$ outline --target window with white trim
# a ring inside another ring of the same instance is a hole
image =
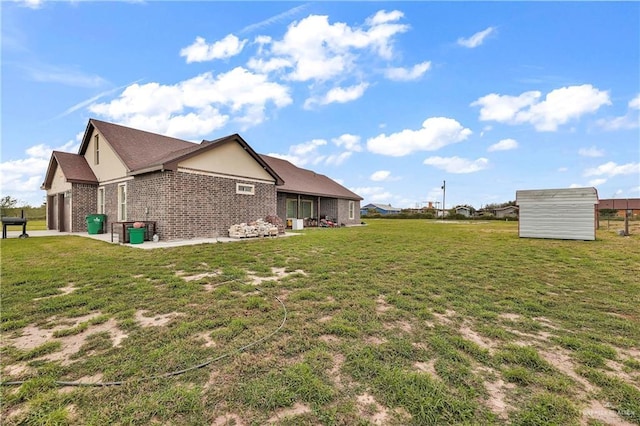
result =
[[[289,218],[296,218],[298,217],[297,210],[297,200],[295,199],[287,199],[286,204],[286,217]]]
[[[355,202],[353,201],[349,201],[349,219],[352,220],[355,218]]]
[[[302,218],[310,218],[314,217],[313,214],[313,202],[309,200],[302,200],[301,202]]]
[[[118,184],[118,221],[127,221],[127,188],[126,183]]]
[[[105,189],[104,187],[100,187],[99,189],[98,187],[98,203],[97,210],[98,214],[105,214]]]
[[[242,183],[236,183],[236,194],[253,195],[255,195],[255,186],[250,184]]]
[[[97,165],[100,163],[100,159],[99,152],[100,154],[99,140],[99,136],[97,133],[94,137],[94,164]]]

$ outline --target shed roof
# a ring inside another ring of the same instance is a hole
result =
[[[84,156],[77,154],[68,153],[59,151],[53,151],[43,184],[41,189],[50,189],[53,181],[56,165],[61,168],[67,182],[78,183],[97,184],[98,180],[88,164]]]
[[[362,198],[353,192],[324,175],[318,174],[310,170],[299,168],[288,161],[278,158],[265,155],[260,155],[269,166],[284,180],[284,184],[276,188],[278,192],[287,192],[299,194],[356,200],[362,200]]]
[[[532,203],[559,204],[557,203],[598,204],[598,196],[596,188],[592,187],[582,187],[580,188],[568,188],[550,189],[528,190],[520,190],[516,191],[516,203],[519,205]]]

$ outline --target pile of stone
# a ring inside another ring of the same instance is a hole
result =
[[[285,232],[285,226],[282,220],[279,216],[274,215],[270,215],[265,218],[265,221],[277,227],[278,229],[278,234],[284,234]]]
[[[232,225],[229,229],[229,238],[248,238],[255,237],[278,236],[278,227],[262,219],[256,219],[258,220],[248,223],[244,223]]]

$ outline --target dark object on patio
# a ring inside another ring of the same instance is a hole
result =
[[[2,217],[1,222],[2,220],[2,239],[7,238],[7,226],[22,226],[22,233],[18,238],[26,238],[29,236],[26,232],[27,219],[23,217]]]

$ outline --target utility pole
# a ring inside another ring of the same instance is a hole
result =
[[[446,181],[443,180],[443,184],[441,188],[443,191],[443,199],[442,206],[443,204],[442,215],[442,220],[444,220],[445,210],[445,204],[446,186]]]

